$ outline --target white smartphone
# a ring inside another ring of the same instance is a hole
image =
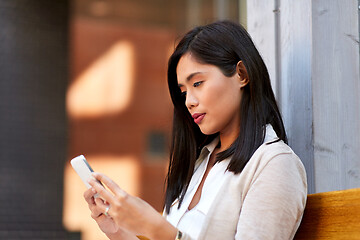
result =
[[[91,173],[94,172],[90,165],[89,164],[83,154],[72,159],[70,162],[73,168],[80,177],[86,186],[87,188],[91,188],[91,185],[87,182],[90,178],[91,177]],[[99,182],[100,184],[100,181]]]

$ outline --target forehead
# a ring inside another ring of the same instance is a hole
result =
[[[187,78],[195,73],[203,73],[211,71],[212,68],[216,67],[208,64],[204,64],[200,62],[190,53],[185,53],[180,59],[177,66],[176,71],[179,85],[186,82]]]

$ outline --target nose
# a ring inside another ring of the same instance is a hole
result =
[[[189,110],[194,107],[198,106],[199,102],[196,96],[190,92],[188,91],[186,95],[185,106],[186,104],[186,106]]]

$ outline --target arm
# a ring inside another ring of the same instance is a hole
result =
[[[300,223],[305,205],[307,193],[307,188],[305,171],[301,162],[294,154],[280,154],[271,159],[256,177],[253,181],[244,199],[237,228],[236,239],[292,239]]]

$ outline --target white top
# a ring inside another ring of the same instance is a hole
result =
[[[188,209],[191,202],[198,188],[205,173],[211,154],[217,145],[218,143],[218,138],[210,144],[206,146],[207,151],[202,151],[203,157],[205,154],[207,155],[203,161],[197,161],[198,165],[195,170],[187,191],[184,197],[183,203],[181,208],[178,214],[170,214],[167,219],[175,226],[180,230],[186,231],[192,238],[197,239],[205,219],[205,213],[202,209],[202,206],[210,203],[212,199],[216,196],[218,189],[224,179],[222,176],[226,169],[227,165],[221,162],[215,164],[211,169],[203,185],[201,197],[198,203],[195,207],[190,210]],[[178,218],[180,214],[180,220]]]
[[[226,171],[230,159],[226,159],[215,164],[211,169],[203,185],[201,197],[197,205],[189,211],[188,209],[189,205],[193,198],[205,173],[209,160],[211,154],[220,140],[216,139],[212,142],[203,148],[195,165],[194,173],[186,193],[180,209],[178,209],[178,199],[173,203],[169,215],[164,216],[170,223],[185,234],[185,239],[210,239],[210,236],[206,236],[205,232],[206,226],[210,222],[208,212],[215,206],[220,193],[226,191],[224,188],[234,176],[238,176],[245,175],[241,178],[248,178],[246,168],[239,174],[235,175],[232,172]],[[293,222],[289,221],[295,226],[289,228],[296,228],[288,230],[292,236],[294,234],[300,222],[304,206],[305,208],[306,190],[306,181],[305,172],[300,161],[298,161],[301,165],[298,169],[299,174],[295,174],[295,176],[302,176],[294,181],[300,180],[301,187],[302,191],[298,191],[303,204],[297,204],[298,202],[293,203],[302,206],[298,207],[300,213]],[[267,125],[264,143],[276,140],[277,136],[271,125]],[[242,207],[241,200],[232,205],[234,206],[234,212],[238,212],[238,216],[234,219],[241,219],[239,215]],[[247,195],[244,191],[245,180],[239,182],[243,182],[240,188],[237,184],[238,190],[238,194],[242,194],[243,201]],[[239,238],[235,237],[236,229],[233,229],[234,233],[230,233],[231,239],[249,239],[247,238]],[[247,165],[251,165],[250,163],[255,161],[252,156]],[[215,235],[211,235],[215,240],[220,237]],[[267,191],[272,190],[267,185]],[[233,189],[231,195],[236,193]],[[231,201],[237,199],[237,197],[229,200]],[[222,198],[227,197],[233,196],[222,196]],[[222,234],[221,237],[227,236]],[[255,205],[257,203],[252,200]],[[220,227],[225,230],[225,227]],[[284,146],[285,144],[280,141]],[[261,208],[264,206],[258,206]],[[226,213],[224,217],[226,218]],[[237,223],[236,221],[235,228]]]

